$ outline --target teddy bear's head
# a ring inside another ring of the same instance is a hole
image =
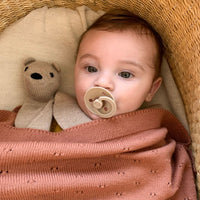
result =
[[[37,101],[45,102],[49,100],[53,97],[55,93],[58,89],[60,85],[60,70],[57,64],[53,63],[52,64],[45,62],[41,61],[37,61],[32,58],[30,58],[25,61],[24,66],[25,64],[24,71],[24,83],[25,89],[29,97]]]

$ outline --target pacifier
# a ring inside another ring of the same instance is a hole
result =
[[[84,97],[84,101],[86,106],[89,111],[98,116],[102,118],[107,118],[111,117],[115,114],[116,110],[116,104],[114,98],[110,92],[104,88],[100,87],[92,87],[85,93]]]

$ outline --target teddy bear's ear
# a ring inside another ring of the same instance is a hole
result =
[[[50,64],[55,68],[57,72],[60,72],[61,71],[59,65],[56,63],[55,63]]]
[[[25,66],[31,63],[36,61],[34,58],[30,57],[31,58],[27,58],[24,62],[24,64]]]

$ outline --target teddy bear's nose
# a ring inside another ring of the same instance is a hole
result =
[[[31,78],[38,80],[43,78],[41,74],[37,73],[33,73],[32,75],[31,73]]]

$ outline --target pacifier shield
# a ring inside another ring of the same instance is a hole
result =
[[[93,87],[86,92],[84,96],[84,100],[85,104],[89,111],[93,113],[102,118],[107,118],[111,117],[115,114],[116,110],[116,104],[114,98],[110,92],[104,88],[100,87]]]

